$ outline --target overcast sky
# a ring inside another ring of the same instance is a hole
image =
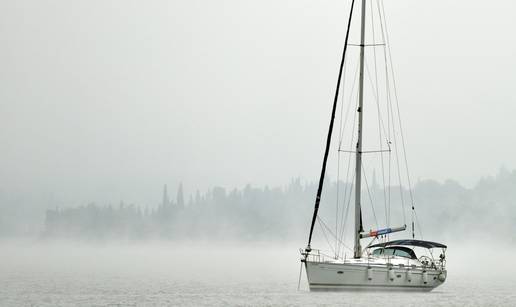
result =
[[[316,180],[319,172],[342,44],[344,37],[349,1],[339,0],[236,0],[140,1],[0,0],[0,191],[10,194],[50,195],[61,201],[85,202],[91,200],[116,202],[121,199],[142,203],[158,201],[163,183],[168,183],[173,191],[182,180],[187,194],[217,185],[231,188],[246,185],[283,185],[298,176],[308,181]],[[431,1],[385,0],[410,166],[413,178],[444,180],[450,178],[471,186],[482,176],[495,174],[501,166],[516,168],[516,100],[514,94],[516,63],[516,4],[512,1]]]

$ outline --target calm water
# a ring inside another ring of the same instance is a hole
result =
[[[516,306],[516,279],[511,268],[496,265],[494,270],[478,266],[475,272],[467,260],[461,261],[462,266],[449,267],[450,275],[445,285],[430,293],[398,293],[376,292],[354,293],[311,293],[306,290],[306,282],[302,282],[302,291],[297,291],[298,262],[296,254],[289,249],[274,248],[265,250],[260,248],[188,246],[179,248],[173,245],[117,246],[37,245],[2,244],[3,260],[0,264],[0,306],[160,306],[164,305],[183,306],[228,306],[232,305],[249,306],[343,305],[362,306]]]

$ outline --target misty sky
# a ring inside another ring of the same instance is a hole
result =
[[[142,203],[158,201],[163,183],[176,187],[182,180],[187,194],[213,186],[240,187],[248,183],[256,185],[282,185],[297,176],[309,181],[316,180],[319,172],[342,44],[344,37],[349,1],[280,0],[176,1],[138,1],[0,0],[0,192],[48,197],[63,201],[86,202],[91,200],[116,202],[122,199]],[[516,27],[516,4],[512,1],[430,1],[385,0],[410,166],[413,178],[445,180],[450,177],[470,186],[481,176],[495,174],[501,166],[516,168],[516,103],[513,92],[516,79],[516,42],[512,32]]]

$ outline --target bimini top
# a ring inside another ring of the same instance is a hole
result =
[[[368,248],[383,247],[392,246],[396,245],[407,246],[414,246],[421,247],[429,249],[434,248],[447,248],[447,246],[446,245],[434,242],[419,240],[406,239],[404,240],[396,240],[383,243],[379,243],[371,246]]]

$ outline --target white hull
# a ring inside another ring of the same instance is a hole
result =
[[[311,291],[332,291],[355,290],[379,290],[402,291],[430,291],[442,284],[446,278],[446,270],[429,269],[382,265],[373,265],[354,263],[343,263],[321,262],[306,261],[305,264],[309,286]]]

